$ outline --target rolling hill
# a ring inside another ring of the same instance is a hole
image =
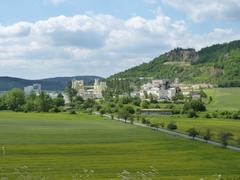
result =
[[[108,79],[122,78],[139,79],[140,77],[167,78],[172,80],[179,77],[182,82],[195,83],[200,83],[204,82],[216,84],[222,87],[240,86],[240,40],[236,41],[233,41],[229,43],[219,44],[204,48],[197,52],[195,49],[188,49],[178,48],[171,51],[167,53],[161,55],[148,63],[144,63],[140,65],[114,75]]]
[[[17,78],[11,77],[0,77],[0,91],[6,91],[16,87],[17,88],[23,88],[26,86],[33,85],[31,84],[37,83],[41,84],[43,90],[57,91],[61,91],[64,90],[68,82],[73,79],[80,80],[84,80],[85,83],[88,84],[94,81],[94,79],[99,78],[97,79],[102,79],[101,77],[95,76],[75,76],[73,77],[60,77],[50,78],[38,80],[30,80]]]

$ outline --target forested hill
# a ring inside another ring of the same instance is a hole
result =
[[[41,84],[43,90],[60,91],[64,90],[68,82],[73,79],[80,80],[84,80],[85,83],[88,84],[93,82],[95,78],[99,79],[103,79],[101,77],[95,76],[75,76],[73,77],[60,77],[52,78],[37,80],[29,80],[17,78],[9,77],[0,77],[0,91],[6,91],[16,87],[17,88],[23,88],[26,86],[33,85],[31,84],[37,83]]]
[[[109,78],[124,78],[137,79],[141,77],[166,78],[173,80],[178,76],[182,82],[196,83],[203,82],[207,82],[217,84],[221,86],[240,86],[240,40],[223,44],[219,44],[204,48],[199,51],[195,51],[194,49],[187,49],[177,48],[154,59],[151,62],[140,65],[120,73],[114,75]]]

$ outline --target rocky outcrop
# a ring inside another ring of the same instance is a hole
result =
[[[192,64],[192,63],[196,63],[197,62],[199,58],[198,53],[194,50],[196,49],[186,49],[179,48],[175,49],[165,54],[165,55],[168,60],[168,62],[180,61]]]

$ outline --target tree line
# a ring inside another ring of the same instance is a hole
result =
[[[21,89],[15,88],[11,90],[0,96],[0,110],[10,110],[18,112],[59,112],[63,111],[65,102],[62,94],[60,92],[56,98],[51,98],[47,93],[42,91],[38,96],[36,93],[32,92],[28,95],[25,95],[23,90]]]

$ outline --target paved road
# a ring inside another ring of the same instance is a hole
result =
[[[194,139],[186,134],[178,132],[172,131],[165,129],[161,128],[157,128],[151,127],[141,123],[135,122],[132,124],[134,125],[147,128],[164,133],[175,136],[182,137],[188,139]],[[194,140],[210,144],[215,146],[222,147],[223,147],[221,143],[213,141],[208,141],[206,142],[203,138],[197,137],[195,137]],[[226,148],[236,151],[240,152],[240,148],[235,146],[228,145]],[[117,120],[125,123],[125,120],[122,119],[114,118],[114,120]],[[103,115],[106,117],[111,119],[111,116],[109,115]],[[131,123],[130,121],[126,121],[127,123]]]

